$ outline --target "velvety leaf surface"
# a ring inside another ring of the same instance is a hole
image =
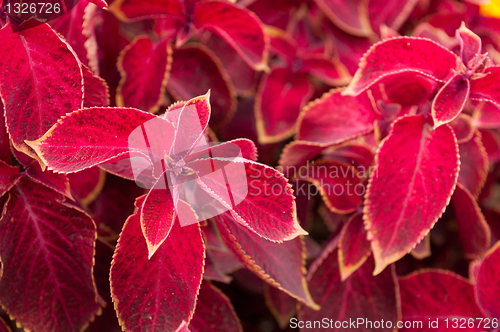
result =
[[[295,125],[300,111],[313,94],[313,88],[306,75],[294,73],[287,68],[276,68],[262,80],[255,104],[255,113],[257,129],[260,143],[273,143],[284,139],[292,135],[295,130]]]
[[[37,331],[78,331],[83,329],[94,315],[100,310],[100,306],[96,303],[97,295],[92,275],[94,244],[96,236],[94,223],[87,215],[58,201],[61,196],[52,190],[23,177],[12,190],[0,222],[0,229],[2,241],[0,255],[2,262],[2,277],[0,281],[0,301],[10,314],[27,329]]]
[[[213,31],[228,42],[253,69],[258,70],[262,70],[267,68],[267,42],[262,23],[258,17],[246,8],[237,5],[222,1],[203,1],[196,4],[194,8],[193,17],[193,23],[198,28],[202,28]]]
[[[433,130],[422,115],[403,117],[395,122],[391,131],[380,147],[376,159],[376,165],[369,183],[365,199],[364,215],[365,224],[376,262],[375,274],[379,273],[389,264],[404,256],[425,236],[444,211],[454,190],[459,170],[458,147],[452,130],[447,124]]]
[[[118,60],[118,67],[122,76],[117,92],[117,106],[122,107],[132,107],[153,113],[158,110],[162,102],[162,98],[165,92],[172,60],[172,49],[169,39],[164,39],[154,43],[148,36],[140,36],[135,39],[122,51]]]
[[[270,286],[266,285],[264,292],[264,296],[266,305],[278,323],[281,329],[285,329],[290,323],[290,319],[295,316],[296,313],[297,301],[284,292],[275,287]]]
[[[443,86],[434,99],[432,107],[432,114],[434,121],[434,126],[436,127],[454,120],[460,113],[463,109],[468,99],[470,87],[469,79],[465,79],[461,74],[453,77]]]
[[[372,321],[378,320],[393,321],[393,327],[400,316],[399,309],[399,303],[397,295],[397,282],[394,267],[384,270],[379,276],[372,276],[374,265],[372,257],[368,260],[346,280],[342,282],[340,277],[338,259],[338,249],[331,250],[327,248],[313,264],[308,273],[308,279],[313,299],[321,306],[321,310],[317,311],[301,306],[298,312],[298,319],[304,321],[320,321],[324,316],[335,321],[355,320],[361,318]],[[362,325],[357,328],[335,328],[334,325],[323,330],[330,331],[381,331],[391,331],[394,329],[376,329]],[[318,326],[306,326],[300,331],[318,331]]]
[[[210,195],[219,201],[225,208],[229,210],[237,222],[253,231],[259,236],[269,240],[279,242],[289,240],[305,233],[298,222],[296,212],[296,206],[292,192],[291,187],[281,173],[270,167],[257,163],[251,163],[245,160],[233,161],[234,164],[244,163],[246,173],[234,172],[235,180],[230,182],[231,190],[231,197],[228,196],[227,182],[221,177],[204,175],[197,180],[203,185],[203,189]],[[215,170],[228,169],[229,164],[212,158],[212,164]],[[193,162],[188,165],[195,170],[199,168]],[[204,166],[210,166],[207,162],[203,161]],[[233,202],[241,202],[233,205]]]
[[[113,300],[121,326],[128,331],[176,331],[182,321],[189,321],[193,314],[203,272],[204,250],[204,244],[198,224],[182,227],[177,222],[173,225],[170,235],[152,258],[148,261],[148,249],[140,226],[140,210],[129,217],[125,224],[116,248],[112,264],[110,277]],[[138,208],[142,205],[145,195],[135,201]]]
[[[373,130],[373,123],[377,117],[369,100],[366,96],[351,97],[341,95],[342,89],[336,89],[324,95],[320,98],[308,104],[300,114],[296,139],[322,143],[332,142],[339,143],[343,141]]]
[[[111,160],[116,157],[126,155],[129,151],[129,136],[135,129],[140,128],[149,120],[156,118],[154,115],[130,108],[88,108],[71,113],[59,121],[42,137],[36,141],[29,142],[30,146],[36,150],[39,156],[49,168],[57,172],[76,172]],[[161,148],[169,149],[169,142],[173,142],[174,130],[170,123],[160,118],[156,121],[165,121],[165,128],[159,128],[155,135],[162,137]],[[142,152],[149,156],[149,149],[144,145]],[[159,144],[154,138],[150,137],[150,141]],[[146,143],[138,142],[139,146]]]
[[[10,190],[22,176],[20,173],[18,166],[14,167],[9,165],[2,161],[0,161],[0,196],[2,196]]]
[[[204,94],[210,89],[212,98],[211,105],[212,114],[210,121],[211,126],[222,125],[231,118],[236,106],[236,94],[230,82],[230,78],[219,60],[215,57],[211,51],[201,45],[196,46],[187,46],[174,50],[172,67],[167,87],[168,92],[174,96],[176,100],[187,100]]]
[[[424,270],[398,279],[401,299],[402,315],[403,320],[410,321],[423,321],[423,326],[404,329],[404,331],[429,331],[428,323],[430,318],[433,322],[438,318],[438,327],[431,330],[440,331],[456,331],[452,326],[452,318],[484,318],[475,301],[473,286],[469,281],[451,272],[440,270]],[[469,331],[482,331],[482,328],[468,328]],[[448,318],[449,323],[447,329],[445,319]]]
[[[472,139],[459,145],[460,163],[459,181],[474,197],[478,196],[486,180],[489,165],[488,156],[482,142],[482,136],[477,130]]]
[[[84,81],[84,100],[83,107],[86,108],[98,106],[101,107],[106,107],[110,105],[108,87],[103,79],[95,75],[84,65],[82,65],[82,69]]]
[[[348,221],[346,225],[343,228],[340,237],[338,248],[339,267],[341,278],[344,281],[362,265],[371,254],[370,242],[366,239],[367,235],[363,222],[363,215],[360,213],[355,213]]]
[[[220,290],[209,282],[203,281],[200,288],[195,313],[189,325],[189,330],[192,332],[216,332],[220,331],[235,332],[241,332],[243,331],[238,318],[236,315],[228,297]]]
[[[48,187],[72,200],[73,200],[70,189],[69,181],[66,175],[62,174],[58,174],[48,170],[43,171],[37,161],[33,161],[31,165],[26,170],[26,174],[32,179]]]
[[[500,270],[499,272],[500,266],[499,262],[500,258],[500,242],[498,242],[489,250],[481,261],[476,273],[474,285],[475,291],[479,306],[483,311],[486,314],[490,317],[500,319],[500,291],[499,289],[500,285],[499,280]]]
[[[475,79],[471,81],[471,87],[470,98],[474,100],[481,101],[487,101],[492,103],[498,108],[500,108],[500,88],[498,84],[500,76],[500,66],[493,66],[488,68],[483,72],[488,75],[481,78]]]
[[[182,0],[157,0],[145,2],[141,0],[115,0],[108,9],[112,12],[120,19],[125,21],[141,19],[152,17],[156,17],[164,15],[168,16],[173,20],[177,20],[184,21],[186,16],[185,6]]]
[[[321,8],[332,22],[337,26],[346,32],[358,36],[367,36],[373,33],[370,24],[368,17],[368,0],[355,0],[351,1],[331,0],[316,0],[317,5]]]
[[[4,104],[7,128],[12,140],[12,144],[18,149],[33,156],[35,154],[25,145],[24,140],[33,140],[40,137],[62,116],[69,112],[80,109],[83,104],[83,79],[80,65],[75,55],[66,42],[54,31],[46,23],[14,34],[9,23],[0,30],[0,36],[3,46],[0,51],[0,94]],[[57,66],[53,66],[54,57],[58,59]]]
[[[148,249],[148,260],[152,256],[165,240],[170,232],[175,221],[176,217],[175,213],[174,198],[167,185],[166,189],[165,186],[167,180],[165,172],[159,179],[160,186],[153,187],[148,193],[141,208],[141,228],[147,243]]]
[[[451,200],[454,209],[458,227],[458,236],[464,250],[466,257],[473,259],[481,257],[490,246],[491,232],[489,227],[475,199],[467,189],[459,182],[456,187]]]
[[[273,286],[278,288],[293,297],[311,307],[317,308],[317,305],[311,299],[304,274],[304,250],[302,242],[300,238],[284,242],[280,244],[272,242],[260,237],[239,224],[227,212],[216,217],[217,224],[222,237],[224,241],[227,245],[244,265],[258,276]]]
[[[452,70],[458,69],[458,58],[448,50],[433,41],[425,39],[412,37],[401,37],[386,40],[378,43],[371,47],[361,60],[359,68],[349,85],[343,93],[347,95],[357,95],[385,77],[396,75],[400,75],[404,81],[405,73],[417,73],[442,83],[451,77]]]

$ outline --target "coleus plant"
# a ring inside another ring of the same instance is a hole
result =
[[[12,30],[12,20],[1,14],[0,91],[3,124],[0,133],[0,198],[3,208],[0,220],[2,273],[0,280],[0,331],[19,326],[31,331],[253,331],[276,320],[281,330],[315,330],[324,317],[334,321],[325,330],[346,330],[334,323],[358,319],[391,322],[381,329],[427,331],[431,320],[442,331],[464,326],[471,330],[499,330],[498,262],[500,238],[498,192],[500,149],[497,50],[498,22],[483,4],[450,0],[420,1],[249,1],[149,1],[121,0],[105,2],[80,0],[69,13],[47,23],[30,21],[29,29]],[[322,199],[302,190],[304,182],[315,186]],[[422,321],[424,325],[396,325],[400,321]],[[295,133],[294,142],[283,141]],[[341,194],[330,188],[345,188]]]

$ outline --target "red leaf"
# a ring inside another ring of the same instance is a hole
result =
[[[380,273],[386,266],[404,256],[428,233],[445,209],[454,190],[459,170],[458,147],[452,130],[447,124],[433,130],[427,123],[423,115],[403,117],[395,122],[391,132],[380,147],[376,159],[376,165],[372,173],[365,198],[364,218],[376,263],[375,275]]]
[[[154,43],[148,36],[139,36],[132,41],[120,54],[117,65],[122,77],[117,90],[116,102],[118,107],[132,107],[153,113],[157,111],[161,105],[163,100],[170,70],[172,63],[172,51],[171,40],[167,38]]]
[[[106,176],[106,172],[101,169],[97,167],[93,167],[76,173],[68,174],[67,176],[69,180],[72,197],[78,200],[83,207],[91,203],[99,194],[103,188]]]
[[[347,33],[357,36],[368,36],[373,34],[368,17],[368,0],[341,1],[337,0],[316,0],[317,5],[321,8],[332,22]]]
[[[73,200],[71,193],[68,179],[65,175],[61,174],[57,174],[49,170],[42,171],[39,162],[33,161],[31,165],[26,169],[26,173],[29,177],[37,182],[42,184],[65,196],[71,200]]]
[[[490,246],[491,236],[491,231],[475,199],[467,189],[459,182],[453,194],[451,201],[453,205],[458,227],[458,236],[464,251],[467,258],[474,259],[481,257]]]
[[[486,76],[476,79],[471,80],[471,84],[470,99],[478,101],[486,101],[491,103],[500,109],[500,88],[498,84],[500,77],[500,66],[492,66],[487,68],[484,72]]]
[[[240,225],[226,212],[214,218],[217,222],[220,233],[223,239],[228,246],[245,266],[265,281],[305,304],[309,306],[318,309],[317,305],[311,299],[304,275],[305,256],[303,243],[300,238],[278,244],[264,239],[256,235]]]
[[[458,145],[469,141],[474,136],[475,132],[472,121],[473,121],[471,117],[465,113],[461,113],[458,117],[449,123],[452,128],[457,139]]]
[[[341,281],[337,256],[338,250],[331,251],[326,248],[322,254],[313,264],[309,270],[308,275],[309,284],[311,289],[311,294],[321,307],[318,312],[301,306],[298,312],[298,321],[320,321],[325,317],[334,321],[356,321],[360,318],[365,319],[363,324],[353,327],[335,328],[335,325],[329,326],[329,331],[369,331],[374,329],[366,325],[368,321],[391,321],[394,327],[399,317],[399,302],[397,294],[397,281],[394,266],[384,271],[379,276],[371,276],[374,264],[371,258],[356,271],[345,282]],[[313,326],[306,325],[300,331],[318,331],[318,325]],[[376,330],[393,331],[393,328],[384,328]]]
[[[460,51],[463,64],[468,67],[470,61],[476,56],[480,54],[482,47],[482,45],[480,37],[470,30],[466,28],[465,24],[466,23],[462,22],[461,26],[456,32],[456,37],[460,45]]]
[[[216,199],[224,208],[230,212],[237,222],[253,231],[259,236],[271,241],[280,242],[293,239],[299,235],[306,234],[298,222],[296,212],[296,206],[291,187],[281,173],[270,167],[265,165],[244,160],[236,160],[229,163],[213,158],[210,164],[206,161],[189,163],[188,166],[206,175],[198,178],[197,183],[211,196]],[[224,168],[227,173],[233,174],[235,178],[226,183],[223,176],[217,176]],[[245,177],[240,176],[240,169],[231,172],[231,165],[236,167],[244,162]],[[227,183],[230,183],[231,196],[228,195]],[[212,168],[218,171],[212,173]],[[204,171],[208,167],[210,172]]]
[[[480,132],[476,131],[472,139],[459,145],[460,163],[459,181],[473,196],[477,198],[485,183],[489,167],[488,156],[481,140],[482,136]]]
[[[181,324],[176,331],[177,332],[191,332],[188,328],[184,320]]]
[[[238,5],[222,1],[202,1],[195,4],[193,15],[193,22],[196,28],[210,30],[216,33],[232,46],[250,66],[256,70],[263,70],[267,68],[267,41],[263,29],[263,24],[257,16],[247,9]]]
[[[92,276],[95,233],[95,225],[87,215],[74,208],[57,201],[59,195],[49,189],[26,178],[22,178],[12,191],[0,221],[0,229],[2,242],[0,252],[2,263],[2,277],[0,281],[0,300],[11,316],[27,329],[37,331],[78,331],[83,329],[100,309],[96,301],[98,297]]]
[[[182,227],[177,223],[173,225],[170,235],[158,249],[155,255],[148,261],[148,249],[140,226],[140,212],[136,212],[127,219],[116,248],[112,264],[110,277],[113,301],[122,328],[128,331],[155,331],[174,332],[183,321],[189,321],[193,314],[203,271],[204,247],[199,224]],[[145,196],[136,200],[136,207],[140,207],[143,203]]]
[[[192,332],[217,332],[221,331],[230,332],[241,332],[243,331],[238,318],[230,302],[229,298],[225,295],[217,288],[209,282],[203,281],[201,285],[198,297],[195,313],[189,325],[189,330]]]
[[[298,115],[301,109],[313,94],[313,87],[305,74],[296,74],[286,68],[278,68],[274,70],[262,80],[256,100],[255,107],[255,113],[259,143],[264,144],[278,142],[290,136],[294,133]]]
[[[56,31],[61,34],[77,55],[82,64],[89,66],[94,70],[98,69],[96,61],[97,55],[97,47],[94,33],[93,21],[89,20],[95,13],[95,6],[88,1],[84,0],[80,0],[76,2],[76,6],[71,9],[69,13],[58,17],[58,18],[50,22],[50,26]]]
[[[154,0],[145,2],[141,0],[116,0],[110,5],[109,10],[115,14],[120,20],[127,21],[131,21],[154,17],[168,16],[170,19],[184,22],[186,18],[186,12],[184,4],[181,0]]]
[[[168,92],[174,96],[177,100],[187,100],[206,93],[210,89],[212,98],[211,109],[212,109],[211,122],[211,126],[220,126],[231,118],[236,108],[236,94],[230,82],[230,78],[219,60],[214,56],[212,52],[202,45],[196,46],[187,46],[174,50],[172,67],[167,87]]]
[[[458,74],[453,77],[443,86],[434,99],[432,106],[432,116],[434,120],[434,126],[435,128],[443,124],[448,123],[458,117],[462,111],[469,97],[470,85],[469,80],[464,78],[462,74]]]
[[[0,94],[4,102],[6,122],[14,147],[32,156],[36,155],[25,145],[24,140],[33,140],[40,137],[62,116],[67,113],[81,108],[83,104],[83,81],[81,67],[73,52],[64,40],[46,24],[39,25],[15,34],[8,23],[0,31],[0,37],[4,46],[0,49]],[[53,65],[54,57],[58,59],[57,66]]]
[[[362,266],[371,253],[370,243],[367,239],[367,235],[363,223],[362,213],[355,213],[348,221],[341,231],[338,249],[339,268],[342,282],[344,281],[361,266]]]
[[[82,65],[82,69],[84,81],[84,100],[83,107],[87,108],[96,106],[105,107],[109,106],[109,92],[108,87],[105,81],[101,78],[95,75],[84,65]]]
[[[297,301],[296,301],[284,292],[275,287],[269,286],[267,283],[264,292],[264,296],[266,305],[271,313],[273,315],[281,329],[284,330],[289,326],[290,319],[295,316],[296,312]]]
[[[173,141],[174,133],[173,127],[170,123],[151,114],[129,108],[88,108],[71,113],[60,120],[39,140],[27,142],[51,170],[68,173],[75,172],[110,161],[119,156],[128,156],[129,151],[137,151],[148,156],[151,149],[161,149],[170,150],[169,145]],[[152,119],[158,119],[154,122],[147,122],[152,126],[160,128],[148,131],[162,136],[160,143],[157,137],[148,137],[151,142],[161,146],[149,148],[142,142],[137,142],[138,147],[129,146],[129,137],[135,129],[140,130],[145,123]],[[161,154],[161,159],[165,155]]]
[[[206,43],[206,46],[213,51],[217,58],[219,58],[223,65],[238,95],[243,96],[253,96],[255,92],[258,74],[255,70],[251,68],[235,50],[225,41],[220,36],[213,34]]]
[[[336,86],[340,86],[348,84],[351,80],[351,76],[348,72],[344,65],[337,60],[331,60],[327,59],[322,55],[311,54],[303,57],[301,71],[305,72],[315,77],[325,83],[329,85]]]
[[[416,73],[434,80],[443,83],[449,79],[453,71],[458,68],[458,58],[451,52],[433,41],[425,39],[412,37],[401,37],[386,40],[373,45],[363,57],[360,63],[359,68],[349,85],[343,93],[346,95],[357,95],[364,91],[385,77],[396,76],[403,81],[406,73]]]
[[[322,143],[340,143],[373,130],[373,123],[377,117],[369,100],[366,95],[357,97],[341,96],[342,89],[334,89],[320,98],[310,103],[304,108],[299,117],[296,139]]]
[[[500,266],[499,262],[500,258],[500,242],[497,242],[485,255],[479,263],[476,273],[474,273],[474,284],[475,292],[478,302],[478,304],[484,313],[493,318],[500,319],[500,288],[499,290],[500,283],[498,282],[500,273]]]
[[[475,301],[473,287],[469,281],[453,273],[442,270],[421,270],[407,276],[399,278],[399,283],[403,320],[414,322],[420,321],[423,323],[419,326],[413,324],[412,328],[406,328],[405,331],[428,331],[432,329],[434,331],[456,331],[452,326],[453,318],[469,318],[476,319],[475,322],[484,317]],[[482,331],[482,328],[469,328],[470,331]],[[438,320],[438,324],[431,326],[429,320],[432,322]],[[448,318],[448,324],[444,321]]]
[[[316,161],[304,168],[299,169],[296,175],[297,178],[308,181],[314,184],[319,190],[327,207],[333,212],[347,214],[355,211],[362,202],[362,196],[364,195],[365,189],[361,183],[363,176],[358,173],[358,169],[352,165],[332,160],[330,161],[321,159]]]
[[[22,176],[19,171],[19,166],[11,166],[0,160],[0,197],[9,191],[17,182]]]
[[[481,141],[487,154],[488,160],[491,165],[500,159],[500,134],[493,130],[488,130],[484,129],[479,131],[481,134]]]

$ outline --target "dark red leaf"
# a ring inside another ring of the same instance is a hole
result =
[[[194,25],[200,29],[206,29],[216,33],[232,46],[249,65],[256,70],[263,70],[267,68],[267,41],[263,29],[263,25],[259,18],[253,13],[247,9],[238,5],[229,3],[224,1],[212,0],[214,1],[200,1],[194,6],[193,21]]]
[[[403,320],[413,322],[423,322],[419,324],[412,323],[410,328],[405,328],[404,331],[428,331],[432,329],[434,331],[457,331],[453,326],[454,318],[458,318],[458,323],[461,323],[460,318],[468,319],[473,318],[477,324],[478,319],[484,318],[475,301],[473,286],[469,281],[451,272],[440,270],[421,270],[407,276],[399,278],[399,283]],[[468,328],[469,331],[480,331],[484,330],[483,328]],[[434,325],[429,326],[430,322]],[[448,324],[445,322],[448,318]],[[474,323],[475,327],[479,326]]]
[[[172,52],[171,40],[166,38],[157,42],[153,42],[148,36],[139,36],[121,52],[117,65],[122,77],[117,90],[116,103],[118,107],[132,107],[153,113],[157,111],[161,105],[163,100],[169,75],[170,69],[172,65]]]
[[[340,237],[338,248],[339,268],[342,281],[344,281],[362,265],[371,254],[371,250],[370,243],[367,239],[367,235],[363,223],[363,217],[361,213],[356,213],[352,216],[351,216],[347,223],[343,228]]]
[[[488,156],[482,142],[482,136],[480,132],[476,131],[472,139],[459,145],[460,163],[459,181],[474,197],[478,197],[479,194],[485,183],[489,167]]]
[[[311,323],[303,327],[300,331],[316,331],[322,326],[314,325],[314,321],[321,321],[324,317],[328,318],[328,323],[334,322],[328,326],[328,331],[375,331],[375,329],[369,325],[368,321],[379,321],[383,319],[386,323],[391,322],[393,327],[400,317],[399,306],[399,301],[397,293],[397,281],[394,266],[385,270],[378,276],[372,276],[374,265],[373,259],[370,258],[346,280],[342,282],[340,277],[338,259],[338,249],[332,250],[327,247],[322,254],[313,264],[309,270],[308,275],[309,284],[311,288],[311,294],[321,307],[321,310],[317,311],[301,306],[298,312],[298,320]],[[335,321],[354,321],[360,325],[335,326]],[[388,328],[384,326],[384,328],[376,328],[377,331],[393,331],[393,328]],[[362,318],[363,322],[358,320]]]
[[[230,79],[223,66],[210,50],[200,45],[195,46],[187,46],[174,50],[172,67],[167,87],[168,92],[174,96],[176,100],[187,100],[203,94],[210,90],[212,98],[211,107],[212,107],[211,126],[220,126],[227,122],[232,116],[236,108],[236,94],[231,84]]]
[[[243,331],[238,318],[228,297],[224,295],[221,291],[209,282],[203,281],[200,288],[195,313],[189,325],[189,330],[192,332],[217,332],[221,331],[234,332],[241,332]]]
[[[316,2],[334,24],[346,32],[358,36],[368,36],[373,34],[368,17],[368,8],[369,0],[364,0],[342,1],[340,0],[316,0]]]
[[[100,308],[92,274],[95,233],[95,224],[85,213],[58,201],[61,196],[50,189],[23,177],[12,191],[0,221],[0,229],[2,242],[0,252],[2,263],[2,277],[0,281],[0,300],[11,316],[27,329],[37,331],[80,331],[85,327]]]
[[[302,241],[300,238],[284,242],[280,244],[272,242],[260,237],[239,224],[227,212],[216,217],[215,218],[222,237],[225,242],[243,264],[258,276],[273,286],[278,288],[293,297],[311,307],[318,308],[310,296],[304,274],[304,249]]]
[[[261,144],[277,142],[289,137],[293,134],[296,129],[297,118],[302,108],[313,94],[313,88],[306,75],[294,73],[287,68],[276,68],[262,80],[256,100],[255,107],[255,113],[258,136]]]
[[[458,146],[452,130],[447,124],[434,129],[427,124],[424,115],[402,117],[394,123],[391,132],[379,149],[376,159],[376,165],[372,173],[365,198],[364,218],[376,263],[375,275],[380,273],[386,266],[402,257],[412,249],[430,230],[444,211],[454,190],[458,178],[459,164]]]
[[[22,176],[19,171],[19,167],[11,166],[0,160],[0,196],[2,196],[10,190],[17,182]]]
[[[4,103],[7,128],[15,148],[34,157],[34,153],[23,141],[28,140],[34,140],[40,137],[62,116],[69,112],[80,109],[83,104],[83,80],[81,66],[75,55],[66,42],[45,23],[17,33],[13,32],[11,27],[8,23],[0,31],[0,36],[3,46],[0,50],[0,93]],[[58,59],[56,67],[53,65],[54,57]]]
[[[500,274],[499,270],[500,266],[499,262],[500,258],[500,242],[497,242],[485,255],[479,262],[476,273],[474,273],[474,287],[479,306],[483,311],[484,313],[493,318],[500,319],[500,292],[498,279]]]
[[[116,248],[112,264],[110,277],[113,300],[120,324],[123,329],[131,331],[155,331],[174,332],[183,321],[190,321],[193,315],[203,272],[204,246],[199,224],[181,227],[178,222],[174,224],[169,236],[158,249],[155,255],[148,261],[148,249],[140,226],[140,210],[129,217],[125,224]],[[146,196],[143,196],[136,201],[136,207],[140,208]]]
[[[491,231],[475,199],[467,189],[459,182],[456,187],[451,200],[453,205],[457,222],[459,239],[467,258],[474,259],[481,257],[490,246],[491,242]]]

